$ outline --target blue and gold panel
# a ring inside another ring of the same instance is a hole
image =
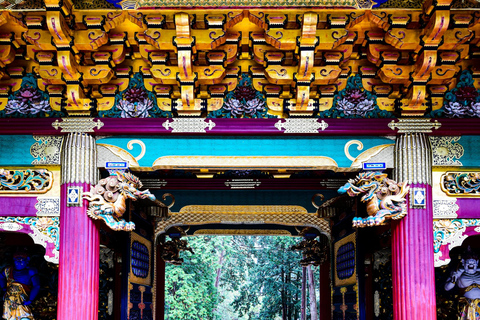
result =
[[[334,274],[335,286],[344,286],[349,285],[356,284],[357,280],[356,265],[356,233],[352,233],[336,242],[334,246]]]
[[[168,169],[217,168],[224,170],[232,168],[257,168],[273,167],[305,169],[312,170],[316,169],[346,171],[355,171],[361,168],[362,162],[368,161],[374,157],[380,157],[394,146],[394,141],[388,138],[367,136],[335,137],[289,136],[267,136],[263,137],[241,136],[210,136],[206,137],[192,136],[116,136],[97,139],[97,145],[107,149],[114,155],[128,162],[130,167],[152,168],[156,170]],[[392,157],[386,156],[385,162],[389,161]],[[99,166],[105,165],[101,162]]]
[[[129,289],[129,300],[128,319],[143,320],[153,320],[153,308],[152,304],[153,298],[153,294],[152,287],[148,286],[140,285],[131,283]]]
[[[135,232],[131,232],[130,242],[131,240],[130,247],[131,260],[130,269],[130,281],[134,283],[150,286],[151,282],[152,250],[152,246],[151,241],[143,237]]]

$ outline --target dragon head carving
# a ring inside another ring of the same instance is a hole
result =
[[[387,219],[399,219],[403,217],[407,214],[406,201],[406,196],[409,190],[409,186],[405,183],[401,182],[400,183],[388,178],[386,174],[374,171],[366,171],[359,174],[355,179],[351,179],[343,186],[338,189],[339,194],[347,193],[349,196],[354,197],[363,194],[361,201],[367,204],[367,212],[370,217],[364,218],[355,217],[352,224],[356,227],[361,227],[385,224]]]
[[[87,213],[91,218],[104,220],[109,227],[114,230],[132,231],[136,225],[132,222],[128,222],[121,218],[126,210],[126,200],[130,199],[134,201],[138,199],[149,199],[154,202],[157,198],[148,190],[140,191],[142,184],[139,178],[129,173],[117,172],[116,174],[100,180],[96,186],[89,192],[84,192],[84,198],[90,202]]]

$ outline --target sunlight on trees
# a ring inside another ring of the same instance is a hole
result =
[[[196,254],[182,253],[185,262],[182,266],[166,265],[165,319],[172,320],[299,320],[302,294],[302,268],[299,263],[302,257],[300,252],[290,250],[291,246],[299,242],[300,238],[273,236],[195,236],[187,239]],[[315,296],[306,291],[307,319],[315,319],[318,300],[310,304],[310,297]],[[317,268],[312,267],[315,280],[318,276]]]

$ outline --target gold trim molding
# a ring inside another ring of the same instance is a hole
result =
[[[257,229],[253,230],[241,229],[221,229],[223,230],[215,229],[202,229],[195,232],[194,233],[195,236],[206,235],[223,235],[227,236],[229,235],[252,236],[291,236],[290,232],[283,230],[267,230]]]
[[[290,170],[331,170],[338,171],[338,164],[332,159],[328,157],[318,156],[302,156],[298,157],[276,156],[186,156],[165,156],[156,159],[152,166],[154,170],[176,169],[191,170],[199,170],[203,169],[218,170],[252,169],[261,170],[275,169]]]
[[[212,205],[191,205],[183,207],[179,212],[172,212],[168,220],[165,221],[161,220],[157,221],[156,232],[156,236],[165,233],[167,229],[176,226],[215,224],[222,224],[229,225],[228,229],[232,229],[231,225],[235,225],[248,224],[253,225],[272,224],[288,226],[307,226],[312,227],[318,230],[322,233],[330,237],[330,227],[328,221],[319,217],[314,213],[308,213],[306,209],[300,206],[250,206],[222,205],[218,206]]]

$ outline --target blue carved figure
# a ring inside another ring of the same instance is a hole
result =
[[[18,252],[14,254],[14,264],[2,270],[0,277],[0,286],[4,293],[4,307],[3,318],[9,320],[33,320],[34,318],[30,306],[38,294],[40,289],[40,282],[37,270],[34,268],[28,266],[30,259],[24,252]]]

